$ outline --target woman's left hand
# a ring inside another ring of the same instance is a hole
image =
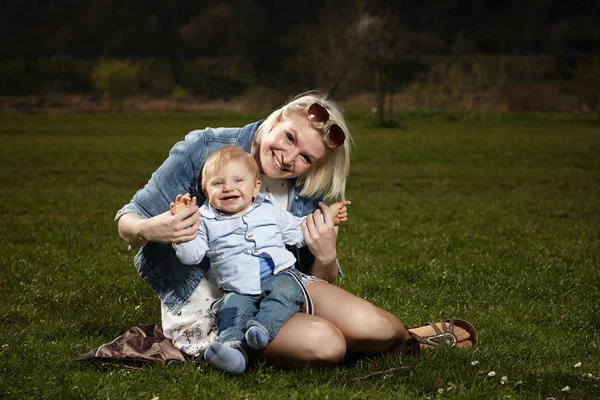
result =
[[[313,274],[328,281],[333,281],[337,275],[337,265],[336,260],[337,254],[336,250],[337,228],[334,224],[330,208],[325,204],[320,201],[319,205],[321,209],[309,214],[302,223],[302,229],[305,239],[305,241],[311,252],[315,257],[315,264],[313,267]]]

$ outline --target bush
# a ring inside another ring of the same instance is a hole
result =
[[[176,85],[173,89],[171,96],[172,99],[177,102],[183,102],[190,98],[192,94],[190,90],[188,90],[179,85]]]
[[[108,98],[115,100],[120,100],[139,93],[140,85],[140,64],[128,61],[114,60],[107,60],[103,59],[94,68],[92,75],[95,89]]]
[[[243,63],[235,59],[203,58],[196,58],[196,59],[186,62],[182,68],[179,77],[181,86],[190,88],[195,93],[204,96],[209,99],[228,98],[243,93],[249,85],[253,83],[253,76],[242,68]]]
[[[31,68],[28,68],[26,61],[17,60],[1,61],[0,64],[0,94],[5,95],[20,95],[34,93],[38,93],[38,83],[31,72]]]
[[[174,89],[175,81],[171,63],[167,60],[150,58],[139,62],[140,68],[140,80],[141,90],[146,93],[153,96],[163,96],[171,94]]]

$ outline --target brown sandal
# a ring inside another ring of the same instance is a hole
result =
[[[429,345],[433,347],[437,347],[443,344],[454,347],[458,344],[458,340],[454,332],[454,327],[457,326],[467,331],[470,335],[469,341],[471,341],[473,346],[475,346],[478,340],[478,334],[474,327],[468,322],[464,320],[454,319],[448,320],[439,320],[442,329],[438,328],[437,323],[431,323],[425,324],[432,326],[436,333],[436,334],[428,336],[420,336],[414,333],[410,332],[410,335],[417,340],[420,344]]]

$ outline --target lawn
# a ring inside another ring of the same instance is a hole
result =
[[[429,113],[398,114],[398,128],[376,129],[367,113],[350,113],[349,120],[356,144],[347,196],[352,201],[350,221],[341,229],[338,244],[339,258],[346,276],[338,285],[398,315],[408,326],[452,316],[469,320],[478,328],[481,343],[473,350],[443,348],[425,352],[416,360],[404,361],[384,355],[330,369],[312,367],[295,370],[279,370],[266,365],[253,366],[244,376],[232,378],[200,362],[164,366],[150,365],[124,366],[75,361],[76,356],[111,340],[134,325],[160,321],[160,308],[156,297],[133,269],[133,255],[118,237],[113,215],[148,179],[173,144],[191,130],[208,126],[237,126],[262,118],[263,114],[115,114],[56,116],[34,115],[0,115],[0,233],[2,237],[0,295],[0,398],[206,399],[333,398],[353,399],[392,398],[600,398],[600,120],[599,116]]]

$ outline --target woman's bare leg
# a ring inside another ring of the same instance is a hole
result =
[[[306,285],[313,301],[316,315],[325,319],[340,329],[346,339],[348,351],[366,353],[379,353],[394,349],[410,337],[409,331],[401,321],[392,314],[371,304],[367,301],[344,290],[334,285],[321,282],[316,282]],[[455,326],[455,332],[460,346],[464,343],[468,345],[469,333],[461,328]],[[410,330],[424,337],[436,333],[430,325]]]
[[[321,282],[316,282],[306,285],[313,301],[316,315],[325,319],[340,329],[346,340],[348,352],[380,353],[390,350],[410,338],[409,332],[401,321],[392,314],[371,304],[367,301],[344,290],[334,285]]]
[[[300,313],[295,313],[283,326],[275,338],[263,351],[263,357],[268,363],[283,367],[289,367],[307,365],[338,365],[342,360],[346,352],[346,342],[344,336],[340,330],[330,322],[317,316]]]

